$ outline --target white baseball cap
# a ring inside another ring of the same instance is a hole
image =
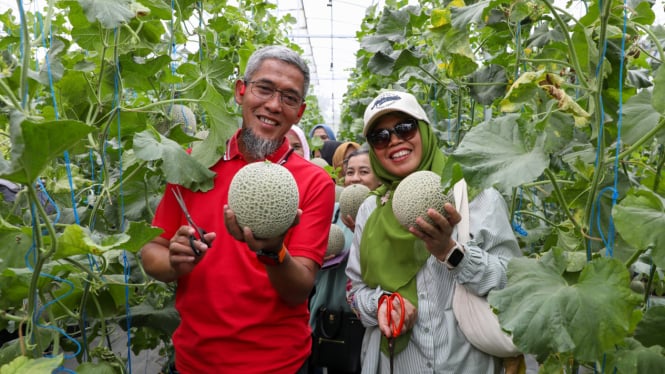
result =
[[[415,97],[409,93],[398,91],[382,91],[367,107],[364,114],[364,120],[363,135],[366,136],[369,130],[377,119],[381,116],[391,112],[397,111],[405,113],[418,120],[421,120],[431,124],[424,110]]]

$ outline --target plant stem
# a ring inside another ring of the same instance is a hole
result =
[[[5,104],[9,106],[13,106],[16,110],[23,110],[22,106],[18,99],[19,98],[16,98],[9,86],[8,87],[4,79],[0,79],[0,90],[1,88],[3,94],[7,96],[9,99],[9,101],[4,98],[5,97],[0,96],[3,100],[1,101],[5,102]]]
[[[655,134],[665,127],[665,121],[662,117],[656,126],[655,126],[639,139],[629,147],[618,155],[620,160],[629,155],[633,152],[638,148],[648,141],[652,141]],[[607,164],[615,161],[616,156],[611,156],[606,159]]]
[[[525,215],[536,218],[544,222],[553,227],[558,229],[559,225],[552,221],[546,218],[532,212],[524,210],[520,210],[519,213]]]
[[[34,266],[28,293],[28,304],[27,309],[30,317],[29,322],[29,326],[30,334],[28,335],[30,340],[35,342],[39,341],[39,336],[34,330],[36,300],[37,296],[38,284],[42,269],[47,260],[56,252],[57,247],[56,232],[47,215],[37,195],[36,190],[33,184],[28,184],[27,186],[29,203],[37,209],[37,213],[33,218],[37,224],[33,227],[34,244],[34,248],[36,256],[36,262]],[[52,239],[50,247],[46,252],[42,253],[41,249],[43,244],[41,228],[38,222],[43,219],[48,232]]]
[[[582,230],[580,226],[577,222],[574,216],[570,211],[569,207],[556,181],[556,179],[554,175],[550,169],[546,168],[544,172],[549,179],[551,183],[554,190],[554,194],[562,207],[564,212],[568,218],[577,230]]]
[[[555,19],[556,23],[559,25],[566,40],[566,44],[568,48],[569,55],[574,67],[575,67],[576,73],[580,77],[579,82],[587,89],[589,88],[584,72],[585,72],[580,65],[574,45],[569,32],[567,32],[568,28],[566,24],[562,19],[559,13],[561,10],[554,7],[554,4],[547,1],[540,2],[546,6],[552,14]],[[609,0],[608,3],[612,3]]]
[[[646,33],[649,37],[652,43],[654,43],[654,44],[658,51],[660,57],[660,61],[661,61],[665,60],[665,53],[661,44],[658,37],[652,33],[651,29],[650,29],[642,25],[635,23],[634,26],[640,29]]]
[[[31,47],[29,32],[25,14],[21,0],[16,0],[19,11],[19,16],[21,20],[21,31],[23,42],[21,69],[21,74],[19,92],[21,100],[27,100],[23,104],[16,107],[24,109],[28,107],[27,103],[29,86],[28,85],[28,74],[30,69]],[[25,105],[25,108],[22,106]]]

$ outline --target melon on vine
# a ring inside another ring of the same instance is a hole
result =
[[[339,203],[340,214],[343,218],[349,215],[355,220],[357,214],[360,206],[369,194],[370,190],[368,187],[362,184],[353,184],[344,188],[340,196]]]
[[[433,223],[427,214],[427,210],[431,207],[443,215],[448,216],[443,207],[445,203],[450,203],[454,205],[454,199],[452,195],[445,193],[441,184],[441,177],[437,174],[431,171],[418,171],[411,174],[402,180],[394,191],[392,202],[392,210],[399,223],[406,228],[416,225],[416,218],[421,217],[427,222],[431,224]]]
[[[187,106],[180,104],[175,104],[171,106],[169,113],[169,117],[171,118],[172,126],[181,125],[182,129],[186,134],[191,135],[195,134],[197,125],[196,122],[196,117],[192,110]]]
[[[283,235],[292,225],[296,216],[299,202],[299,194],[296,182],[290,171],[281,165],[267,161],[261,161],[247,164],[237,172],[231,182],[228,195],[228,205],[235,213],[238,224],[242,227],[249,227],[256,238],[267,239]]]

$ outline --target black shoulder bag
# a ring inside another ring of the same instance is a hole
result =
[[[363,337],[365,329],[356,315],[352,312],[346,312],[342,309],[336,310],[331,310],[323,306],[317,311],[316,325],[313,334],[312,361],[315,366],[320,367],[326,367],[331,370],[349,372],[360,372],[361,365],[360,358]]]

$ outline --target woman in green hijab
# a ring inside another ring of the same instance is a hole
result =
[[[474,348],[461,333],[452,310],[453,291],[457,282],[474,294],[484,296],[491,290],[505,287],[507,261],[521,253],[508,219],[508,210],[502,196],[494,189],[483,190],[469,205],[471,241],[457,243],[455,226],[462,218],[452,205],[446,203],[447,218],[432,208],[427,213],[434,223],[429,224],[419,217],[416,226],[406,229],[399,224],[392,211],[392,194],[400,181],[415,171],[428,170],[441,174],[445,161],[425,112],[412,94],[398,91],[384,91],[369,104],[364,115],[364,133],[370,146],[370,160],[373,171],[383,184],[362,205],[356,218],[356,226],[346,272],[352,284],[347,299],[367,328],[363,343],[363,373],[389,373],[390,367],[386,336],[392,335],[386,316],[387,303],[379,304],[380,296],[398,291],[404,298],[404,329],[395,342],[394,373],[499,373],[502,369],[500,360]],[[395,305],[394,318],[401,309]]]

